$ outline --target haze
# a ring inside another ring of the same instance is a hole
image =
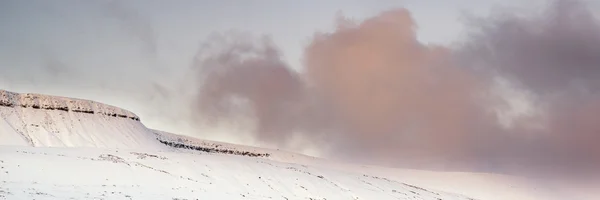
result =
[[[257,2],[223,1],[218,3],[143,1],[62,1],[3,1],[0,5],[0,87],[19,92],[32,92],[92,99],[128,109],[138,114],[149,127],[185,134],[233,142],[281,148],[330,158],[394,166],[448,170],[508,171],[544,167],[554,170],[595,169],[600,161],[600,148],[594,143],[600,140],[600,125],[595,123],[600,115],[600,22],[597,3],[585,1],[455,1],[451,2],[417,1],[356,1],[300,2],[266,1]]]

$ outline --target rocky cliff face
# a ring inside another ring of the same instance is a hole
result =
[[[37,94],[22,94],[1,90],[0,91],[0,106],[5,107],[10,107],[12,108],[17,107],[50,110],[55,110],[67,112],[74,112],[92,114],[100,114],[113,117],[127,118],[136,121],[140,121],[139,117],[131,112],[123,109],[112,106],[99,103],[93,101],[78,99],[45,95]]]

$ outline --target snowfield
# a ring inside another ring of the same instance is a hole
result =
[[[2,182],[0,186],[0,196],[9,199],[290,199],[327,199],[331,200],[342,199],[412,199],[435,200],[442,199],[455,200],[470,199],[464,196],[431,189],[427,189],[393,180],[368,174],[347,172],[314,166],[273,161],[267,159],[186,151],[158,152],[150,152],[84,148],[44,148],[22,147],[0,147],[0,163]]]
[[[240,199],[257,200],[261,199],[302,200],[472,200],[496,200],[597,199],[598,190],[591,190],[581,197],[559,192],[555,188],[541,187],[538,183],[515,177],[491,174],[436,172],[346,164],[289,152],[210,141],[153,130],[146,128],[135,114],[122,109],[91,101],[34,94],[19,94],[0,90],[0,199],[18,200],[43,199],[152,199],[187,200],[196,199],[235,200]]]

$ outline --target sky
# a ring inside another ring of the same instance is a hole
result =
[[[487,0],[483,1],[468,0],[446,1],[387,0],[381,1],[341,0],[325,1],[172,1],[168,3],[161,1],[92,1],[86,2],[71,0],[47,1],[34,0],[26,1],[1,1],[0,24],[0,63],[3,73],[0,88],[21,92],[42,93],[96,100],[128,109],[140,115],[148,127],[191,135],[197,134],[181,125],[175,125],[149,110],[144,101],[155,98],[135,90],[151,90],[147,79],[163,79],[161,86],[169,88],[180,87],[173,83],[186,72],[200,43],[211,34],[230,31],[237,31],[258,35],[268,35],[283,52],[284,59],[294,68],[301,68],[302,49],[310,42],[311,36],[317,31],[332,30],[336,15],[342,14],[359,21],[383,11],[400,7],[409,8],[417,22],[419,40],[429,43],[450,44],[458,40],[463,30],[462,17],[466,14],[485,14],[496,7],[515,6],[528,8],[535,4],[516,1]],[[131,87],[121,87],[121,82],[127,82]]]
[[[570,159],[600,161],[600,150],[589,142],[599,137],[595,123],[598,96],[599,60],[595,58],[600,49],[598,13],[600,3],[593,1],[545,0],[524,1],[510,0],[464,0],[442,1],[405,0],[361,1],[357,0],[305,1],[145,1],[7,0],[0,3],[0,88],[17,92],[49,94],[94,100],[127,109],[139,115],[143,123],[150,128],[222,141],[286,149],[320,156],[413,167],[456,168],[467,166],[486,170],[552,163],[565,163]],[[551,161],[549,155],[561,155],[559,161]]]

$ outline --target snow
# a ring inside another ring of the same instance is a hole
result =
[[[0,184],[0,194],[9,199],[196,199],[325,199],[329,200],[344,199],[411,199],[434,200],[442,199],[455,200],[470,199],[464,196],[421,187],[385,178],[357,172],[348,172],[313,166],[273,161],[269,159],[185,151],[148,151],[116,150],[93,148],[47,148],[18,147],[0,147],[0,161],[2,184]]]
[[[149,129],[144,126],[136,115],[126,110],[92,101],[35,94],[19,94],[0,90],[0,199],[188,199],[282,199],[355,200],[359,199],[432,200],[463,200],[470,199],[493,200],[561,200],[565,199],[592,200],[600,196],[599,187],[591,187],[584,191],[566,187],[550,188],[545,184],[518,177],[493,174],[458,172],[435,172],[348,164],[284,151],[216,142]],[[573,193],[563,193],[564,189]]]
[[[321,159],[305,155],[289,152],[278,150],[238,145],[228,143],[205,140],[200,139],[192,137],[174,134],[157,130],[153,130],[156,135],[156,138],[160,141],[164,141],[171,142],[193,146],[209,148],[213,148],[219,150],[227,150],[241,152],[247,152],[259,154],[268,154],[268,159],[283,162],[306,163],[315,163],[321,161]]]
[[[36,94],[21,94],[0,90],[0,145],[10,145],[42,147],[90,147],[113,148],[160,148],[163,146],[156,143],[153,132],[144,126],[136,115],[126,110],[92,101]]]
[[[0,145],[15,145],[24,146],[28,144],[18,135],[20,134],[15,134],[14,128],[3,118],[1,119],[0,120]]]

